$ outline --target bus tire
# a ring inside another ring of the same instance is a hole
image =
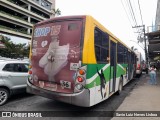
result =
[[[119,84],[118,88],[117,95],[120,95],[123,89],[123,81],[122,77],[120,77]]]

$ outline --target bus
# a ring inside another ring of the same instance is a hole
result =
[[[140,52],[136,51],[137,61],[136,73],[137,77],[140,77],[142,73],[142,54]]]
[[[92,16],[86,15],[77,15],[75,16],[65,16],[57,17],[47,20],[38,23],[34,25],[31,46],[31,62],[27,84],[27,92],[48,98],[63,102],[68,103],[79,106],[88,107],[92,106],[101,102],[105,100],[115,93],[120,94],[124,85],[126,85],[135,76],[136,72],[136,54],[119,39],[115,36],[108,30],[96,20]]]
[[[146,62],[145,62],[141,53],[141,52],[136,51],[135,54],[136,52],[137,59],[137,63],[136,72],[136,76],[139,77],[141,76],[142,72],[146,72],[147,75],[147,67]]]

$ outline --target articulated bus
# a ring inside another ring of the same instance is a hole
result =
[[[70,16],[56,17],[49,20],[43,21],[38,23],[33,27],[33,31],[31,47],[31,66],[29,71],[29,75],[27,83],[27,92],[38,95],[48,98],[68,103],[79,106],[88,107],[92,106],[101,102],[105,100],[115,93],[121,93],[123,86],[127,84],[133,78],[136,73],[136,54],[129,48],[120,40],[91,16],[83,15],[85,16]]]

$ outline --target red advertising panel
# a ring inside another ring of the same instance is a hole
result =
[[[40,24],[36,26],[35,25],[32,47],[32,56],[31,60],[33,76],[34,85],[38,86],[38,87],[52,91],[67,93],[73,93],[74,87],[74,79],[76,71],[76,66],[77,68],[80,62],[80,42],[82,38],[82,21],[80,20],[68,20],[64,21],[60,20],[62,21],[56,21]]]

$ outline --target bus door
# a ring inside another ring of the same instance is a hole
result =
[[[117,58],[116,51],[116,43],[111,40],[110,43],[110,76],[109,91],[110,93],[115,92],[116,77],[116,58],[117,60],[116,56]]]

